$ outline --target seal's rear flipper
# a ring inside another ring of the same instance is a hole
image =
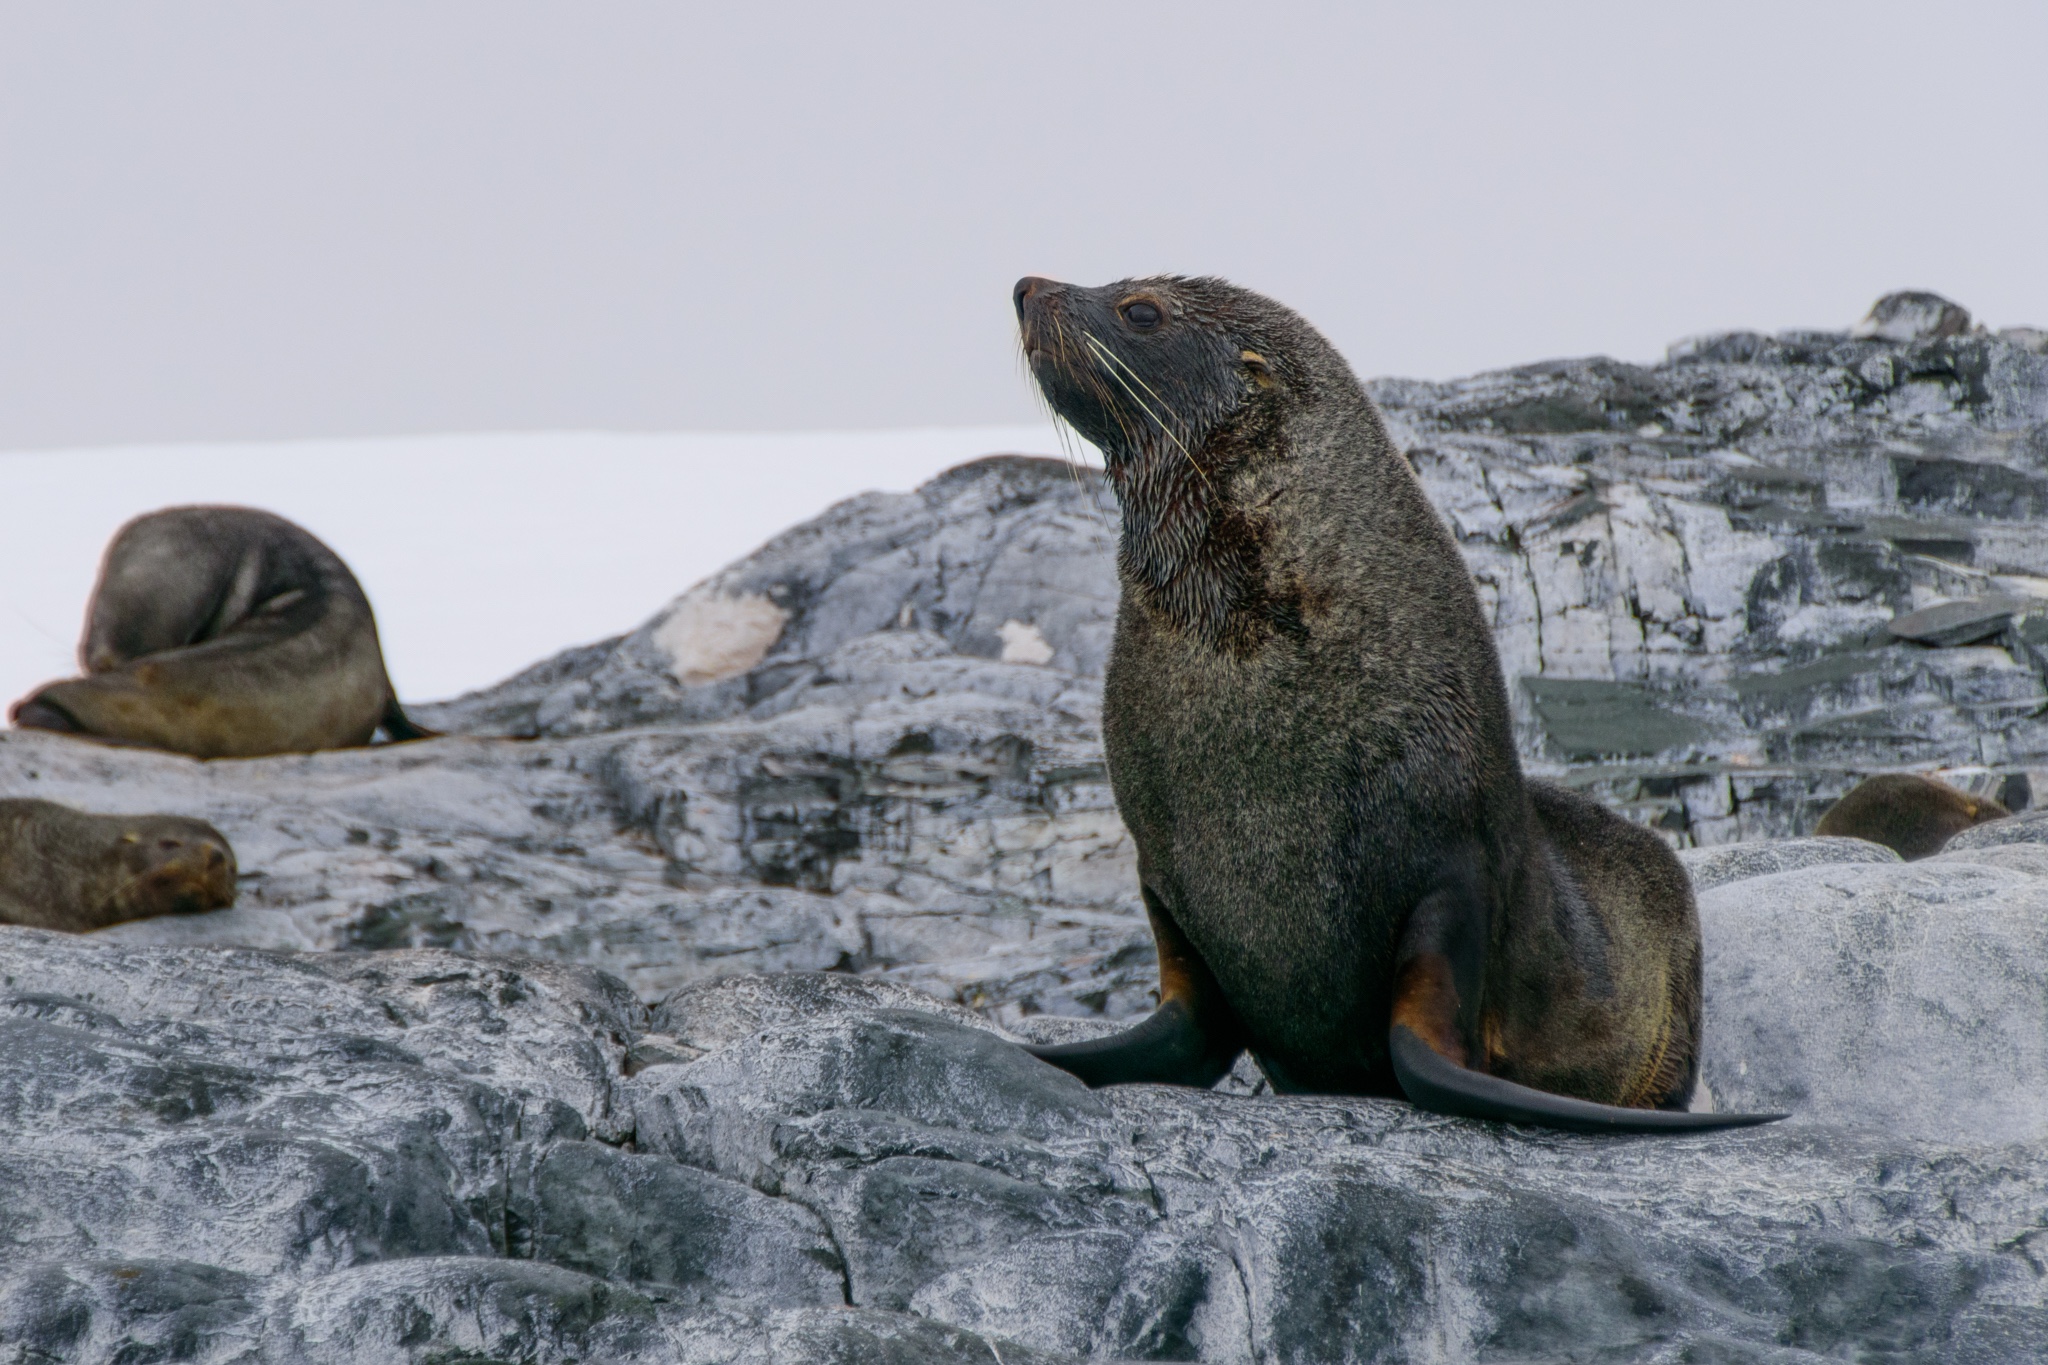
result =
[[[42,694],[38,693],[15,704],[9,712],[9,718],[16,727],[24,729],[38,729],[62,733],[81,734],[86,733],[85,728],[65,710],[46,700]]]
[[[380,724],[389,742],[399,742],[439,737],[441,733],[418,726],[406,714],[394,696],[386,705]]]
[[[1389,1031],[1393,1068],[1404,1094],[1420,1109],[1449,1115],[1537,1125],[1584,1133],[1682,1132],[1757,1125],[1784,1119],[1784,1113],[1696,1113],[1613,1106],[1552,1094],[1459,1066],[1442,1056],[1406,1025],[1396,1024]]]
[[[1210,1088],[1229,1071],[1242,1047],[1235,1043],[1219,1045],[1200,1024],[1193,1009],[1183,1000],[1169,999],[1142,1022],[1118,1033],[1073,1044],[1028,1046],[1029,1053],[1077,1076],[1091,1088],[1110,1084],[1151,1082]]]

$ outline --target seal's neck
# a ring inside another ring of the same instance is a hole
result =
[[[1124,514],[1118,565],[1125,587],[1178,630],[1220,650],[1241,654],[1257,648],[1276,632],[1295,633],[1303,629],[1296,604],[1276,601],[1265,592],[1263,562],[1270,536],[1268,520],[1233,497],[1241,472],[1253,458],[1271,458],[1279,432],[1249,429],[1253,423],[1231,421],[1212,431],[1199,447],[1189,450],[1163,437],[1131,458],[1112,462],[1108,472]]]

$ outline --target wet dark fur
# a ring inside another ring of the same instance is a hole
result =
[[[253,508],[178,507],[136,518],[119,531],[106,552],[79,651],[85,677],[46,685],[12,708],[14,723],[213,759],[366,745],[381,726],[393,740],[425,737],[400,708],[386,674],[370,604],[344,562],[319,540],[287,520]]]
[[[2010,816],[2006,807],[1991,798],[1973,796],[1919,774],[1884,774],[1864,780],[1835,803],[1822,817],[1814,832],[1818,836],[1859,838],[1889,847],[1903,859],[1914,860],[1936,854],[1953,836],[1976,825]]]
[[[1280,1089],[1400,1095],[1389,1039],[1398,990],[1439,1027],[1434,1050],[1473,1071],[1607,1105],[1684,1108],[1696,1085],[1701,1008],[1698,923],[1688,880],[1659,839],[1577,794],[1522,779],[1494,641],[1459,553],[1348,365],[1311,326],[1283,306],[1217,279],[1160,277],[1091,289],[1026,279],[1016,293],[1028,362],[1052,407],[1102,450],[1123,514],[1120,611],[1105,692],[1105,742],[1119,809],[1132,832],[1162,954],[1162,1012],[1125,1041],[1040,1052],[1090,1080],[1211,1080],[1246,1046]],[[1134,299],[1156,304],[1166,321],[1151,333],[1130,325],[1119,310]]]
[[[169,815],[99,816],[34,799],[0,799],[0,923],[78,932],[165,914],[199,912],[233,905],[236,893],[236,861],[227,840],[210,823]]]

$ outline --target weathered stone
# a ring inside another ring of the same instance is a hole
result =
[[[1055,462],[1004,457],[959,468],[914,494],[860,497],[792,530],[619,640],[568,652],[489,692],[419,712],[429,723],[473,734],[392,749],[208,766],[15,732],[0,736],[0,790],[100,809],[152,806],[206,817],[228,834],[250,872],[232,912],[117,929],[123,941],[319,949],[430,946],[532,953],[602,966],[651,999],[690,981],[743,972],[832,968],[885,975],[1017,1022],[1030,1011],[1125,1016],[1146,1007],[1152,971],[1130,855],[1102,766],[1097,691],[1114,609],[1114,506],[1096,476]],[[1386,380],[1374,386],[1461,543],[1494,620],[1530,769],[1590,790],[1686,846],[1801,833],[1857,779],[1903,766],[1984,774],[1985,793],[2006,796],[2048,770],[2048,616],[2023,613],[1989,643],[1934,651],[1894,638],[1886,623],[1933,600],[2035,593],[2041,537],[2031,479],[2048,488],[2048,360],[1975,333],[1907,343],[1819,334],[1693,342],[1656,367],[1565,361],[1440,385]],[[1899,548],[1954,535],[1971,539],[1971,565]],[[1915,383],[1947,405],[1895,410],[1890,396]]]
[[[1865,333],[1734,334],[1682,344],[1658,367],[1597,360],[1554,362],[1443,384],[1388,380],[1371,385],[1426,486],[1456,532],[1494,623],[1529,759],[1544,770],[1652,756],[1784,770],[1789,782],[1754,786],[1725,813],[1698,823],[1683,802],[1635,807],[1682,843],[1803,833],[1825,805],[1870,772],[1907,764],[2048,773],[2048,646],[2000,637],[1998,647],[1932,660],[1885,628],[1945,599],[2014,599],[2021,610],[2048,598],[2048,560],[2038,526],[2048,513],[2048,361],[2018,340],[1968,330],[1967,313],[1937,296],[1904,294],[1881,300]],[[914,495],[854,500],[698,588],[633,637],[570,654],[432,715],[446,725],[566,735],[642,723],[650,716],[735,716],[769,691],[790,702],[789,680],[860,631],[907,625],[934,632],[954,651],[1094,677],[1103,663],[1113,603],[1114,506],[1092,474],[1016,459],[961,469]],[[708,599],[781,603],[788,621],[750,674],[686,686],[653,638]],[[2003,614],[1968,642],[1998,637]]]
[[[704,721],[740,714],[776,697],[784,708],[820,682],[817,665],[842,647],[880,631],[929,631],[941,653],[1054,668],[1060,674],[1099,677],[1106,659],[1116,600],[1114,505],[1096,472],[1041,458],[996,456],[947,472],[912,494],[867,494],[840,504],[695,587],[629,636],[569,651],[487,691],[428,709],[437,727],[476,733],[569,735],[661,722]],[[715,654],[723,663],[705,668],[699,660]],[[745,634],[746,650],[725,648]]]
[[[2027,340],[1912,323],[1913,338],[1732,334],[1686,343],[1655,367],[1571,360],[1444,384],[1374,385],[1468,559],[1495,625],[1528,767],[1593,792],[1685,844],[1706,934],[1706,1084],[1718,1104],[1794,1109],[1784,1126],[1694,1139],[1599,1140],[1431,1118],[1391,1100],[1275,1098],[1248,1061],[1211,1093],[1138,1086],[1090,1093],[1013,1045],[1094,1035],[1149,1007],[1157,969],[1101,756],[1098,694],[1115,605],[1113,505],[1089,473],[1011,456],[961,467],[913,494],[853,499],[690,591],[635,633],[549,659],[496,689],[419,712],[448,738],[380,749],[212,765],[35,734],[0,733],[0,794],[204,816],[232,838],[245,872],[235,909],[73,937],[0,929],[0,1359],[1042,1362],[1075,1359],[2034,1360],[2048,1324],[2038,1245],[2048,1221],[2048,825],[2027,815],[1977,828],[1911,868],[1856,840],[1789,840],[1861,775],[1915,763],[2001,800],[2048,776],[2048,615],[2019,610],[1982,640],[1934,650],[1893,637],[1889,622],[1942,600],[2039,597],[2048,586],[2048,359]]]
[[[1732,1109],[1794,1109],[1804,1121],[1857,1124],[1953,1144],[2039,1143],[2048,1138],[2048,1014],[2039,1004],[2048,969],[2048,868],[2024,869],[1957,853],[1914,865],[1840,864],[1807,867],[1721,885],[1700,896],[1709,996],[1702,1072],[1718,1103]]]
[[[1596,680],[1531,678],[1523,681],[1549,739],[1567,759],[1582,760],[1631,756],[1648,756],[1693,748],[1707,734],[1705,725],[1657,705],[1640,686]]]
[[[1902,639],[1937,647],[1974,644],[1997,635],[2008,628],[2015,615],[2036,604],[2034,600],[2002,594],[1934,604],[1900,616],[1887,623],[1889,633]]]
[[[2048,854],[2019,845],[2033,869],[1945,856],[1921,864],[1831,863],[1731,880],[1706,893],[1709,1082],[1721,1103],[1791,1102],[1795,1117],[1775,1128],[1680,1139],[1594,1139],[1425,1116],[1394,1100],[1255,1096],[1143,1086],[1093,1092],[1025,1054],[983,1018],[885,982],[829,974],[738,978],[681,990],[647,1016],[598,975],[420,949],[358,957],[130,948],[27,930],[0,931],[0,1020],[67,1034],[68,1046],[0,1046],[9,1187],[0,1199],[0,1342],[27,1359],[693,1361],[1227,1360],[1857,1358],[2030,1361],[2048,1324],[2048,1294],[2030,1249],[2048,1220]],[[626,1057],[652,1047],[667,1054],[627,1076]]]
[[[1898,342],[1924,341],[1963,334],[1970,329],[1971,319],[1967,310],[1936,294],[1922,291],[1903,291],[1882,296],[1855,330],[1854,335]]]
[[[565,1141],[521,1153],[507,1201],[507,1251],[613,1281],[644,1282],[770,1308],[844,1303],[844,1268],[838,1251],[817,1219],[801,1208],[654,1155],[629,1154],[592,1141]]]
[[[2048,809],[2036,809],[1960,832],[1944,845],[1944,852],[1962,852],[2015,844],[2048,844]]]
[[[1813,837],[1801,839],[1766,841],[1681,851],[1679,855],[1698,895],[1728,883],[1811,867],[1845,864],[1896,864],[1902,860],[1888,847],[1861,839]]]

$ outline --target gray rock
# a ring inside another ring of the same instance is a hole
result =
[[[813,700],[809,688],[872,680],[876,668],[908,661],[891,655],[847,676],[820,677],[819,663],[849,644],[882,631],[927,631],[939,653],[1052,667],[1057,673],[1099,677],[1106,659],[1117,597],[1114,505],[1097,472],[1033,457],[995,456],[948,471],[913,493],[858,496],[772,540],[754,554],[699,584],[630,635],[569,651],[482,693],[423,710],[437,728],[521,736],[582,734],[653,723],[699,722]]]
[[[1916,342],[1960,335],[1970,331],[1971,319],[1967,310],[1934,293],[1922,291],[1904,291],[1886,295],[1876,302],[1864,320],[1854,331],[1854,335],[1898,342]]]
[[[1888,632],[1900,638],[1935,647],[1974,644],[1998,635],[2010,627],[2015,615],[2036,605],[2036,600],[2008,595],[1993,595],[1939,603],[1900,616],[1887,623]]]
[[[2048,354],[2048,329],[2033,327],[2012,327],[1999,330],[1998,335],[2001,339],[2037,354]]]
[[[230,836],[250,874],[234,911],[123,927],[119,941],[321,949],[426,946],[536,954],[603,967],[647,997],[731,973],[834,968],[888,977],[1017,1023],[1032,1012],[1120,1017],[1145,1009],[1152,980],[1130,855],[1101,764],[1098,688],[1115,603],[1113,503],[1094,476],[1056,462],[1003,456],[955,470],[915,493],[854,498],[691,590],[631,636],[565,653],[492,690],[419,714],[466,735],[391,749],[209,766],[20,733],[0,734],[0,790],[104,810],[142,805],[205,816]],[[1820,334],[1700,339],[1655,368],[1564,361],[1439,385],[1386,380],[1374,386],[1465,551],[1494,619],[1530,768],[1583,788],[1691,846],[1803,833],[1834,798],[1870,772],[1916,765],[1989,795],[2048,781],[2048,615],[2021,612],[1991,643],[1933,650],[1891,636],[1886,623],[1935,599],[2021,597],[2048,586],[2038,526],[2048,509],[2048,359],[1996,337],[1976,333],[1909,342]],[[1968,561],[1937,549],[1958,534],[1969,540]]]
[[[221,1343],[236,1340],[260,1311],[261,1279],[190,1261],[122,1258],[9,1266],[0,1270],[0,1344],[21,1361],[185,1360],[222,1357]]]
[[[1728,883],[1811,867],[1845,864],[1895,864],[1902,861],[1894,851],[1882,845],[1855,838],[1813,837],[1800,839],[1768,841],[1680,851],[1679,856],[1698,895]]]
[[[524,961],[409,949],[360,957],[138,947],[0,929],[0,1126],[0,1342],[25,1359],[251,1361],[890,1361],[1550,1359],[2035,1359],[2048,1314],[2034,1243],[2048,1220],[2047,868],[1923,864],[1828,864],[1733,881],[1705,894],[1710,1082],[1723,1104],[1792,1100],[1795,1119],[1775,1128],[1674,1140],[1585,1138],[1426,1116],[1392,1100],[1254,1096],[1141,1086],[1094,1092],[1027,1056],[986,1019],[883,980],[799,974],[684,987],[647,1014],[602,976]],[[657,1046],[667,1055],[628,1073],[627,1057]]]
[[[1882,299],[1860,333],[1729,334],[1682,343],[1661,366],[1634,367],[1603,359],[1542,364],[1441,384],[1383,379],[1371,386],[1474,571],[1511,679],[1526,759],[1543,771],[1566,773],[1687,844],[1805,833],[1829,803],[1867,774],[1904,765],[2048,775],[2048,645],[1999,613],[1971,648],[1930,654],[1888,632],[1887,624],[1949,599],[2048,600],[2048,360],[2020,336],[1970,331],[1967,312],[1930,294]],[[916,628],[962,656],[1025,662],[1090,684],[1102,668],[1114,605],[1114,505],[1095,477],[1051,462],[1007,458],[958,470],[915,494],[854,499],[686,594],[633,636],[565,654],[499,687],[423,713],[433,723],[474,732],[563,735],[742,714],[794,705],[815,662],[873,630]]]
[[[507,1198],[507,1251],[613,1281],[646,1282],[718,1298],[778,1305],[843,1304],[845,1275],[840,1253],[816,1218],[800,1208],[681,1165],[587,1141],[565,1141],[520,1153]]]
[[[1963,831],[1952,837],[1943,847],[1944,853],[1958,853],[2015,844],[2048,844],[2048,809],[2024,812],[2007,819],[1995,821]]]
[[[2033,877],[2048,876],[2048,847],[2032,842],[2015,842],[2001,845],[1943,852],[1928,860],[1941,866],[1972,865],[1994,868]]]
[[[566,653],[491,691],[419,713],[433,724],[472,733],[391,749],[209,766],[20,733],[0,734],[0,790],[104,810],[144,805],[205,816],[229,835],[249,872],[234,911],[117,929],[120,942],[322,949],[415,946],[530,953],[603,967],[647,998],[723,974],[832,968],[885,976],[1017,1023],[1032,1012],[1127,1017],[1148,1005],[1152,969],[1130,855],[1100,760],[1098,684],[1115,602],[1113,505],[1095,477],[1053,461],[1003,457],[959,468],[915,493],[855,498],[696,587],[631,636]],[[1623,808],[1685,847],[1803,833],[1834,798],[1871,772],[1916,765],[1984,794],[2007,795],[2048,778],[2048,615],[2023,613],[1989,643],[1932,650],[1892,637],[1885,624],[1938,598],[2024,596],[2045,587],[2039,528],[2048,503],[2048,359],[1996,337],[1974,334],[1906,342],[1817,334],[1704,338],[1654,368],[1563,361],[1443,385],[1385,381],[1375,386],[1474,568],[1511,676],[1527,764]],[[1969,562],[1934,551],[1961,533]]]
[[[1699,900],[1709,995],[1702,1075],[1721,1107],[1794,1110],[1804,1123],[1850,1123],[1952,1144],[2042,1143],[2048,1136],[2048,1011],[2040,1007],[2048,974],[2048,868],[2003,865],[1946,854],[1925,863],[1810,866],[1715,887]]]
[[[1149,1007],[1156,975],[1131,855],[1102,767],[1098,691],[1115,604],[1113,506],[1092,475],[1012,456],[961,467],[913,494],[853,499],[685,594],[645,626],[420,715],[449,737],[375,750],[211,764],[21,732],[0,733],[0,794],[204,816],[232,838],[246,874],[234,910],[121,926],[86,939],[0,930],[0,1359],[1045,1361],[1081,1358],[2032,1361],[2048,1331],[2039,1242],[2048,1220],[2047,851],[2030,816],[1976,828],[1910,868],[1857,841],[1789,840],[1860,776],[1915,764],[1986,795],[2048,779],[2048,616],[2019,610],[1993,636],[1932,650],[1885,629],[1929,604],[2048,591],[2048,358],[2022,337],[1912,325],[1913,337],[1732,334],[1685,343],[1657,367],[1566,361],[1444,384],[1374,385],[1467,557],[1494,619],[1528,766],[1612,801],[1686,847],[1707,937],[1706,1083],[1714,1103],[1794,1108],[1785,1126],[1706,1138],[1602,1141],[1430,1118],[1389,1100],[1274,1098],[1248,1062],[1211,1093],[1137,1087],[1090,1093],[1012,1045],[1093,1035]]]
[[[549,1265],[525,1261],[478,1258],[433,1258],[357,1265],[290,1287],[276,1294],[261,1317],[247,1325],[257,1361],[312,1365],[453,1360],[499,1360],[652,1362],[672,1358],[659,1304],[642,1293]]]

